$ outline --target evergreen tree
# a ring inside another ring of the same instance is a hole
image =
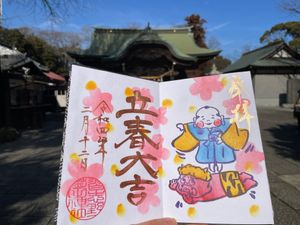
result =
[[[289,44],[291,48],[295,48],[295,49],[300,47],[300,22],[298,21],[292,21],[290,22],[282,23],[275,25],[269,30],[265,31],[265,32],[260,38],[260,42],[263,43],[270,43],[276,41],[283,41]]]
[[[64,59],[64,53],[61,49],[56,47],[49,44],[44,40],[29,32],[26,34],[21,33],[19,29],[10,29],[0,28],[0,44],[3,44],[12,48],[16,48],[19,51],[27,54],[25,55],[29,57],[48,67],[51,70],[58,73],[67,73],[68,69],[65,64]]]

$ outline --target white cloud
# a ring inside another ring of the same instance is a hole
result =
[[[231,22],[224,22],[226,23],[222,23],[212,27],[208,28],[207,31],[210,32],[214,31],[219,30],[229,25]]]

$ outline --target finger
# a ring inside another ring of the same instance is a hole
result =
[[[161,219],[157,219],[146,222],[141,223],[139,224],[135,224],[138,225],[177,225],[177,223],[175,219],[171,218],[163,218]]]

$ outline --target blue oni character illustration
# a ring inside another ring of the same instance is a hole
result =
[[[248,140],[249,132],[245,129],[239,129],[235,123],[230,123],[230,119],[222,116],[217,108],[210,106],[205,106],[198,109],[192,122],[186,123],[178,123],[177,128],[183,133],[173,141],[172,144],[178,151],[179,155],[182,155],[182,152],[188,152],[192,151],[198,147],[198,149],[195,158],[198,163],[207,164],[210,171],[215,172],[221,172],[224,163],[231,163],[235,161],[235,151],[240,150],[245,146]]]

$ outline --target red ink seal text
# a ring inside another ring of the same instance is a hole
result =
[[[70,187],[67,193],[66,200],[66,205],[68,210],[72,216],[80,220],[89,220],[95,217],[101,212],[105,205],[106,199],[106,193],[105,186],[97,179],[93,177],[82,177],[75,181]]]

